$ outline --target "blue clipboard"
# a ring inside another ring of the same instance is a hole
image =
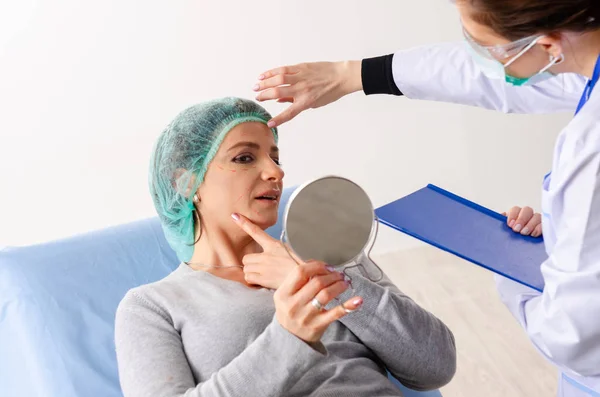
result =
[[[541,271],[541,265],[547,258],[542,237],[535,238],[518,234],[507,226],[505,216],[449,192],[434,185],[430,184],[424,188],[379,208],[375,211],[381,223],[494,272],[541,292],[545,286]]]

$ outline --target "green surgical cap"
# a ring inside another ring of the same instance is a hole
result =
[[[272,117],[263,107],[252,101],[238,98],[227,97],[198,104],[185,109],[164,130],[156,142],[150,163],[149,178],[149,187],[166,239],[181,261],[189,261],[193,253],[194,235],[193,196],[204,179],[208,167],[228,132],[236,126],[245,122],[260,122],[266,124]],[[278,136],[276,127],[272,129],[276,143]]]

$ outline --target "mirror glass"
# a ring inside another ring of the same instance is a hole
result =
[[[309,182],[301,186],[293,193],[288,202],[284,215],[283,232],[290,247],[302,260],[319,260],[335,267],[343,266],[354,260],[361,255],[369,244],[376,226],[374,209],[366,192],[357,184],[345,178],[334,176],[327,176]]]

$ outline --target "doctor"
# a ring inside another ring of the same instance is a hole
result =
[[[463,43],[434,45],[402,51],[386,56],[359,61],[307,63],[277,68],[262,74],[256,87],[258,101],[276,100],[293,104],[271,121],[273,126],[286,122],[307,109],[323,106],[353,92],[362,90],[367,94],[384,94],[403,95],[409,98],[442,101],[476,106],[506,112],[531,113],[574,111],[575,117],[560,134],[556,142],[552,170],[543,180],[542,225],[548,259],[541,266],[546,285],[542,294],[498,276],[497,283],[501,298],[520,323],[539,352],[560,369],[559,396],[580,397],[600,397],[600,87],[594,88],[600,77],[600,0],[456,0],[456,5],[460,14],[465,39]],[[512,210],[507,221],[514,229],[518,221]]]

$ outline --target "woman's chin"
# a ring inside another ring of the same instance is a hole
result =
[[[273,226],[277,223],[278,217],[278,211],[259,211],[257,212],[253,212],[249,213],[246,217],[253,223],[262,228],[263,230]]]

